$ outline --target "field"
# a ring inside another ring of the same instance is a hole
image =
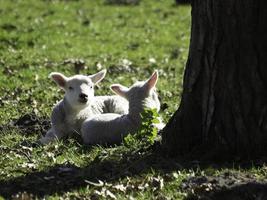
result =
[[[107,75],[96,90],[96,95],[112,94],[108,87],[114,82],[130,86],[134,81],[146,79],[155,69],[159,69],[159,80],[157,87],[162,106],[160,114],[166,123],[178,106],[182,88],[183,73],[187,58],[190,36],[190,13],[191,9],[189,5],[177,6],[173,0],[141,0],[139,5],[120,5],[103,0],[90,1],[82,0],[0,0],[0,130],[0,199],[121,199],[196,199],[209,194],[218,195],[224,189],[235,196],[253,188],[261,195],[266,186],[264,182],[267,173],[267,169],[263,161],[239,163],[228,163],[221,165],[196,161],[188,162],[170,158],[157,152],[157,146],[140,146],[138,142],[129,146],[103,147],[99,146],[87,147],[73,139],[53,143],[46,146],[39,146],[34,143],[49,128],[49,118],[53,105],[63,97],[63,92],[48,78],[49,72],[58,71],[69,76],[77,73],[91,74],[103,69],[108,69]],[[247,191],[245,198],[252,194]]]

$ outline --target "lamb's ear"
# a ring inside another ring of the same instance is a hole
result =
[[[110,86],[110,89],[115,93],[119,95],[119,96],[126,97],[126,93],[127,93],[129,89],[126,87],[119,84],[114,84]]]
[[[52,78],[54,82],[55,81],[57,84],[57,85],[63,89],[65,89],[66,83],[68,79],[67,77],[60,73],[56,72],[53,72],[49,74],[49,78]]]
[[[158,79],[158,72],[156,69],[154,72],[148,80],[146,81],[145,86],[146,88],[147,86],[148,90],[153,89],[151,88],[155,87],[156,84]]]
[[[95,74],[88,76],[92,81],[95,85],[96,84],[100,82],[105,76],[107,71],[105,68],[104,70],[102,70]]]

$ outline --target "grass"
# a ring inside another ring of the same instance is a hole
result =
[[[166,118],[170,117],[172,111],[176,109],[180,93],[182,72],[186,61],[189,38],[190,18],[190,11],[188,7],[174,7],[172,1],[142,1],[140,6],[121,6],[107,5],[100,1],[89,2],[83,1],[19,1],[15,3],[1,0],[1,30],[0,34],[1,54],[1,66],[5,68],[1,72],[1,92],[5,94],[2,98],[5,104],[5,109],[10,113],[10,117],[0,117],[1,121],[7,122],[13,116],[17,116],[28,107],[27,111],[33,107],[28,104],[35,100],[38,108],[42,115],[49,115],[51,107],[55,100],[61,98],[57,93],[58,89],[46,78],[51,71],[60,71],[70,75],[75,73],[73,66],[62,64],[68,59],[83,59],[89,68],[79,73],[95,73],[98,69],[97,62],[111,71],[101,86],[103,87],[97,94],[110,93],[108,86],[112,83],[119,82],[128,85],[137,79],[146,78],[153,69],[157,68],[161,69],[161,80],[158,86],[162,97],[169,107],[165,112]],[[112,68],[115,72],[117,66],[121,63],[122,59],[129,59],[132,63],[132,68],[138,72],[127,73],[127,69],[122,68],[120,73],[112,73]],[[148,62],[152,57],[156,60],[155,64]],[[13,106],[18,103],[19,98],[19,109]],[[162,90],[171,86],[172,90]],[[20,90],[15,92],[19,85]],[[168,100],[173,96],[173,101]],[[22,95],[18,94],[22,90]]]
[[[57,71],[72,75],[78,72],[84,74],[91,74],[103,68],[108,69],[108,74],[96,92],[97,95],[110,94],[109,87],[110,83],[119,83],[129,85],[135,81],[147,78],[155,68],[160,71],[160,78],[157,86],[163,107],[160,114],[166,122],[178,106],[180,98],[183,72],[187,57],[190,34],[190,6],[175,6],[173,0],[141,0],[139,5],[134,6],[106,4],[104,0],[91,1],[81,0],[22,0],[12,1],[0,0],[0,112],[0,121],[2,125],[0,129],[0,198],[29,199],[91,199],[182,199],[190,198],[190,190],[183,189],[184,181],[191,177],[214,176],[229,172],[252,176],[254,180],[264,180],[267,172],[264,164],[256,164],[246,168],[240,168],[238,164],[225,166],[201,165],[195,162],[187,163],[167,158],[163,155],[155,154],[153,146],[141,146],[138,142],[131,147],[121,146],[106,148],[98,146],[90,148],[84,146],[71,139],[67,141],[54,143],[43,147],[30,145],[42,135],[40,127],[31,131],[5,125],[27,113],[34,113],[40,117],[49,118],[52,107],[56,101],[62,98],[63,94],[48,77],[49,72]],[[131,65],[124,65],[123,60],[131,61]],[[79,66],[78,61],[86,63]]]

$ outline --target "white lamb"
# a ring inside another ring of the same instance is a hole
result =
[[[71,77],[67,77],[60,73],[54,72],[49,75],[65,92],[64,99],[57,103],[53,109],[51,117],[52,127],[40,141],[42,144],[46,144],[57,139],[65,138],[65,137],[73,135],[73,133],[80,133],[81,124],[82,124],[84,120],[94,115],[103,113],[108,112],[115,113],[124,114],[128,112],[128,101],[118,96],[102,96],[94,97],[94,85],[101,81],[105,76],[107,70],[103,70],[95,74],[89,76],[81,75],[76,75]]]
[[[121,115],[112,113],[100,114],[92,117],[84,121],[81,130],[83,142],[86,144],[117,144],[121,143],[123,139],[128,133],[132,133],[140,127],[141,123],[141,117],[140,115],[144,108],[156,108],[159,112],[160,104],[157,94],[155,91],[155,86],[157,82],[158,78],[158,73],[156,70],[151,77],[147,81],[143,82],[138,82],[128,88],[119,84],[115,84],[111,86],[111,90],[117,94],[125,98],[129,101],[129,113],[125,115]],[[161,124],[158,128],[161,128],[165,125]]]

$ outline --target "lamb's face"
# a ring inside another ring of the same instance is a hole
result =
[[[132,102],[140,104],[147,108],[156,108],[158,112],[160,109],[160,104],[157,92],[155,87],[149,88],[145,81],[142,82],[138,82],[131,86],[127,92],[126,91],[125,98],[130,102]]]
[[[93,100],[94,96],[94,85],[101,81],[104,77],[106,73],[106,69],[101,71],[95,74],[89,76],[81,75],[76,75],[71,77],[67,77],[62,74],[55,72],[51,73],[50,76],[65,92],[65,97],[66,101],[70,104],[70,106],[76,109],[82,109],[89,105]]]
[[[153,88],[150,92],[147,98],[145,99],[144,104],[146,105],[143,105],[147,108],[156,108],[158,113],[160,110],[160,103],[158,95],[156,91],[156,88]]]
[[[125,94],[125,98],[129,101],[135,101],[133,100],[137,101],[137,100],[141,101],[150,96],[151,90],[146,90],[148,89],[144,86],[145,84],[145,82],[141,81],[143,82],[137,82],[131,86]]]
[[[126,87],[119,84],[115,84],[111,86],[111,88],[114,92],[128,100],[130,104],[141,104],[149,108],[157,108],[158,111],[160,108],[160,104],[156,90],[155,86],[157,82],[158,78],[158,74],[156,70],[153,74],[147,81],[137,82],[134,84],[129,88]]]
[[[81,75],[77,75],[70,78],[69,79],[66,84],[65,89],[65,98],[71,106],[76,108],[80,107],[84,107],[89,105],[93,99],[94,95],[94,84],[90,78],[86,76]]]

